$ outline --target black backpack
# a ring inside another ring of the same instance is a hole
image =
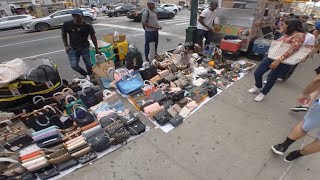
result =
[[[141,54],[137,48],[133,45],[130,45],[129,47],[129,51],[126,57],[126,68],[128,69],[132,69],[137,70],[141,68],[143,63],[143,59]]]

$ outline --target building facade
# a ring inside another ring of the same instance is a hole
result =
[[[12,13],[8,4],[7,1],[0,1],[0,17],[12,15]]]

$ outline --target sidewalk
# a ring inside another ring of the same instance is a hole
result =
[[[302,89],[314,76],[313,70],[320,64],[316,62],[308,62],[299,66],[291,78],[285,83],[278,82],[263,102],[257,103],[253,101],[255,96],[246,92],[253,84],[253,71],[205,105],[177,128],[166,134],[159,129],[153,128],[141,137],[99,160],[63,178],[65,180],[94,180],[108,180],[112,179],[119,180],[137,180],[141,179],[150,180],[272,180],[300,180],[304,179],[313,180],[319,179],[320,175],[319,166],[320,154],[311,155],[298,160],[292,164],[284,162],[282,157],[273,154],[270,149],[271,146],[283,140],[292,126],[302,118],[304,114],[296,114],[289,112],[289,108],[296,105],[296,98]],[[303,143],[309,143],[314,138],[308,137],[294,144],[288,151],[300,148]],[[153,127],[151,123],[147,122],[149,126]],[[315,137],[315,132],[310,134]]]

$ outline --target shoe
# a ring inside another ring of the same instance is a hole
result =
[[[282,155],[284,154],[287,149],[288,148],[285,148],[282,144],[278,144],[271,147],[271,148],[275,154]]]
[[[300,152],[299,154],[300,150],[295,150],[297,151],[293,151],[288,154],[284,159],[284,161],[289,163],[299,158],[300,156],[301,158]]]
[[[281,82],[285,81],[281,78],[277,78],[277,81]]]
[[[304,112],[309,110],[309,107],[302,105],[301,106],[293,107],[295,108],[290,108],[291,111],[296,112]]]
[[[263,84],[267,84],[267,80],[265,80],[264,79]]]
[[[264,94],[260,93],[259,94],[254,100],[257,102],[260,102],[264,100],[265,96]]]
[[[255,86],[253,87],[249,90],[248,91],[248,92],[253,94],[258,92],[262,89],[260,88],[259,88]]]

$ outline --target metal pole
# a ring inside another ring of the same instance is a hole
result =
[[[192,45],[196,43],[197,43],[197,18],[198,4],[198,0],[191,0],[191,9],[190,20],[190,24],[188,28],[187,30],[186,28],[186,45]]]

